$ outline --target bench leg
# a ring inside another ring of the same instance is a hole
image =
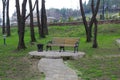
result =
[[[74,47],[74,54],[76,50],[76,47]]]
[[[52,49],[52,47],[50,46],[46,46],[46,51],[48,51],[49,47],[51,51]]]
[[[64,53],[65,49],[63,45],[61,49],[63,50]]]
[[[75,46],[74,49],[74,54],[77,50],[78,53],[78,46]]]
[[[59,51],[60,53],[63,49],[63,53],[65,50],[64,46],[60,46],[60,51]]]

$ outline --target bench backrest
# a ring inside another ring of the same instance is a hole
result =
[[[64,44],[64,38],[56,37],[55,36],[52,40],[52,43],[55,44]]]
[[[52,43],[55,44],[76,44],[74,43],[79,42],[80,39],[78,38],[65,38],[55,37],[52,39]]]
[[[65,44],[76,44],[74,43],[79,42],[79,38],[65,38]]]

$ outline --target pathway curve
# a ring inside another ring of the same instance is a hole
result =
[[[74,70],[71,69],[64,64],[63,59],[53,59],[43,58],[39,61],[38,66],[38,67],[41,73],[42,71],[46,76],[45,80],[78,80],[78,79],[77,75]]]

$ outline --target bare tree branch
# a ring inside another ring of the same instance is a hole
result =
[[[32,12],[35,8],[37,1],[35,1],[34,6],[32,10]],[[25,18],[26,19],[30,16],[30,12]]]
[[[92,37],[92,26],[94,21],[94,17],[96,17],[99,9],[100,1],[101,0],[98,0],[95,8],[94,7],[94,0],[92,0],[92,4],[93,3],[91,6],[92,10],[92,14],[93,14],[91,19],[89,23],[90,30],[90,34]]]
[[[94,13],[91,19],[92,22],[95,16],[96,18],[97,13],[99,9],[100,0],[98,0],[96,5],[97,5],[94,11]],[[92,24],[91,22],[90,25]]]

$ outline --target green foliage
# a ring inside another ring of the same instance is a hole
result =
[[[106,18],[108,21],[109,18],[109,14],[107,10],[106,12]]]
[[[68,19],[68,22],[72,22],[73,21],[73,17],[71,15]]]
[[[111,16],[113,18],[111,19],[120,20],[120,18],[119,13],[116,13]]]
[[[30,58],[28,54],[28,52],[32,51],[37,50],[36,44],[39,43],[43,43],[44,45],[53,37],[80,37],[79,51],[82,51],[86,53],[86,55],[85,57],[80,59],[81,60],[73,60],[67,61],[67,65],[68,65],[74,69],[75,69],[79,77],[82,77],[83,80],[97,80],[95,79],[102,80],[119,80],[120,78],[119,73],[120,75],[120,57],[118,56],[120,51],[119,50],[117,46],[115,44],[115,40],[118,38],[120,38],[120,28],[119,24],[102,24],[104,25],[99,25],[98,34],[98,42],[99,48],[95,49],[92,48],[92,43],[86,43],[85,40],[86,40],[84,27],[83,25],[77,26],[50,26],[49,29],[49,35],[44,39],[39,39],[38,30],[39,29],[35,28],[35,32],[37,41],[34,46],[30,44],[30,36],[29,27],[26,27],[25,34],[25,41],[27,48],[26,50],[16,51],[16,49],[18,42],[17,28],[15,27],[11,28],[12,35],[11,37],[7,37],[6,40],[7,45],[4,45],[3,43],[3,39],[2,34],[0,34],[0,79],[3,80],[37,80],[41,78],[43,78],[42,80],[46,77],[42,74],[38,72],[40,71],[31,68],[32,64],[40,60],[32,59]],[[67,50],[69,50],[73,51],[73,48],[67,48]],[[55,50],[56,48],[58,51],[58,47],[54,47],[53,49]],[[112,55],[116,55],[116,57],[112,57]],[[32,70],[32,71],[29,70],[33,69]],[[44,48],[45,50],[45,45]],[[0,32],[1,33],[1,29]]]
[[[120,0],[105,0],[100,0],[100,7],[99,8],[101,13],[101,10],[103,10],[103,1],[104,1],[104,7],[105,11],[108,11],[109,9],[110,14],[112,12],[116,12],[116,9],[119,9],[120,5],[118,4],[120,4]],[[83,4],[85,12],[86,13],[91,13],[91,0],[89,0],[87,4],[85,3]],[[95,5],[97,1],[98,0],[94,0]]]

